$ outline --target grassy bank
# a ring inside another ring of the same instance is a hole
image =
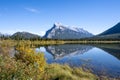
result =
[[[108,40],[100,41],[86,41],[88,40],[81,41],[77,40],[79,41],[74,41],[76,40],[71,41],[67,40],[69,41],[64,41],[65,44],[120,44],[120,41],[106,41]]]
[[[27,40],[0,40],[0,45],[8,45],[8,44],[12,46],[14,46],[22,42],[25,42],[23,43],[28,44],[32,46],[39,46],[52,45],[66,44],[120,44],[120,41],[112,41],[108,40],[107,42],[107,40],[99,41],[93,40],[95,41],[89,40],[91,41],[87,40],[33,40],[35,41]],[[1,44],[1,43],[5,43],[6,44]]]
[[[21,42],[25,42],[23,43],[28,44],[32,46],[43,45],[43,46],[46,45],[54,45],[61,44],[65,44],[64,41],[60,40],[37,40],[33,41],[29,40],[0,40],[0,44],[2,45],[6,45],[11,44],[9,45],[14,46],[20,44]],[[5,44],[2,44],[3,43]]]
[[[50,65],[47,65],[49,69],[48,69],[46,73],[46,77],[43,77],[47,79],[45,80],[96,80],[99,78],[97,76],[93,74],[88,70],[84,70],[81,68],[72,68],[67,65],[52,64],[48,64]]]
[[[15,58],[6,57],[0,56],[0,79],[3,80],[96,80],[99,78],[90,72],[89,71],[85,71],[81,68],[71,68],[67,65],[50,64],[45,64],[47,65],[43,66],[44,68],[45,69],[41,71],[40,69],[39,71],[39,68],[33,64],[32,63],[28,65],[28,64],[20,60],[16,60]]]

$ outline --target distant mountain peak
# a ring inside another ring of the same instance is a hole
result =
[[[14,40],[17,36],[18,37],[22,39],[27,39],[36,38],[40,38],[40,36],[35,34],[34,34],[27,32],[23,31],[21,32],[17,32],[15,33],[11,36]]]
[[[59,22],[56,22],[55,21],[54,26],[59,27],[63,25]]]
[[[45,38],[58,39],[78,39],[88,37],[94,36],[92,34],[85,30],[81,28],[76,28],[78,27],[74,28],[69,26],[65,26],[60,23],[54,23],[53,27],[47,31],[44,37]]]
[[[55,22],[53,26],[53,28],[58,29],[59,29],[63,30],[64,28],[64,27],[61,23],[57,22]]]
[[[60,30],[67,28],[65,29],[70,29],[77,32],[84,32],[82,31],[86,32],[85,31],[87,32],[89,32],[83,29],[84,28],[80,28],[73,26],[63,25],[62,23],[56,22],[54,24],[55,29],[56,28],[62,29]]]

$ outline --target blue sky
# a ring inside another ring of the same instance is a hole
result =
[[[5,33],[9,33],[11,34],[18,31],[25,31],[35,33],[41,35],[43,35],[45,31],[46,31],[52,27],[55,22],[59,22],[65,25],[73,26],[82,28],[94,34],[98,34],[113,26],[119,22],[120,22],[120,0],[0,0],[0,32]]]

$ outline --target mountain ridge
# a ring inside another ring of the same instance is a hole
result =
[[[112,27],[106,30],[100,34],[98,35],[107,35],[120,33],[120,22],[118,23]]]
[[[92,39],[97,40],[95,39],[100,40],[101,39],[102,40],[106,39],[104,40],[108,39],[106,40],[110,39],[108,40],[112,39],[110,40],[120,40],[120,22],[118,23],[112,27],[97,35],[91,38]]]
[[[71,26],[65,26],[59,23],[55,23],[52,28],[45,32],[47,33],[42,37],[45,38],[58,39],[78,39],[88,37],[90,37],[94,35],[85,30],[81,28],[68,28]]]
[[[12,35],[11,38],[16,39],[14,38],[27,39],[31,39],[40,38],[40,36],[39,35],[28,32],[22,31],[24,32],[17,32]]]

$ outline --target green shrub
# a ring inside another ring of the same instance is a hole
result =
[[[28,65],[32,65],[36,66],[42,73],[44,70],[44,66],[45,68],[46,62],[44,56],[44,54],[39,52],[36,52],[35,49],[30,47],[30,45],[23,42],[24,43],[21,42],[16,48],[16,49],[18,52],[16,56],[16,58],[21,60]]]

